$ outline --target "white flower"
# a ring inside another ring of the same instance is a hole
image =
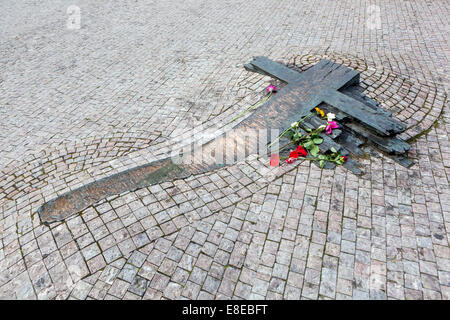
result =
[[[328,122],[332,121],[336,118],[335,114],[331,113],[328,113],[327,116]]]
[[[291,125],[292,128],[296,128],[298,126],[298,122],[293,122]]]

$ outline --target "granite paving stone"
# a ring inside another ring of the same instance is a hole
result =
[[[450,160],[448,90],[448,37],[445,23],[450,15],[447,1],[358,1],[345,0],[281,1],[274,6],[267,0],[238,1],[230,5],[220,1],[157,1],[100,3],[90,0],[77,4],[81,9],[81,28],[67,28],[67,5],[22,1],[0,3],[2,38],[0,45],[0,231],[0,299],[200,299],[291,299],[450,300],[450,197],[448,179]],[[49,225],[43,224],[36,210],[43,204],[89,183],[164,158],[181,147],[174,139],[186,135],[198,142],[214,130],[216,136],[231,129],[228,121],[263,97],[268,84],[284,87],[281,82],[260,74],[245,71],[242,65],[261,54],[297,70],[305,70],[325,58],[359,71],[361,91],[408,127],[399,137],[410,142],[413,165],[408,169],[369,148],[359,161],[365,174],[357,176],[341,166],[326,171],[305,160],[270,168],[266,157],[253,155],[212,171],[174,179],[108,197],[61,221]],[[380,8],[379,26],[371,25],[367,8],[370,4]],[[32,17],[23,24],[23,16]]]

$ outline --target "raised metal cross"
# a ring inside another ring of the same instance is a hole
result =
[[[269,110],[283,110],[284,127],[293,121],[297,121],[308,114],[316,107],[323,102],[328,104],[341,111],[381,136],[390,136],[405,131],[404,125],[393,119],[387,111],[371,106],[342,93],[339,90],[349,86],[358,84],[360,79],[359,72],[328,60],[324,59],[304,72],[298,72],[278,63],[272,61],[265,57],[257,57],[249,64],[244,66],[249,70],[271,76],[288,83],[287,87],[283,88],[283,94],[278,95],[269,101]],[[267,118],[273,124],[274,119],[270,118],[272,113],[268,112]],[[273,112],[273,116],[280,117],[279,112]]]

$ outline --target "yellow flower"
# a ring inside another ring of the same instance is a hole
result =
[[[320,108],[316,107],[315,109],[318,114],[320,114],[321,117],[324,117],[325,115],[324,110],[323,112]]]

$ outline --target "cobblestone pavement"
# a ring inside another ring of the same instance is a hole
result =
[[[397,299],[450,299],[450,209],[448,175],[450,169],[448,87],[448,1],[247,1],[65,1],[39,2],[25,0],[0,2],[0,234],[0,299]],[[413,167],[407,170],[384,157],[373,155],[360,160],[366,173],[359,178],[341,167],[334,170],[321,170],[307,161],[269,170],[266,160],[251,156],[244,161],[213,172],[161,184],[108,198],[60,223],[44,226],[35,211],[45,202],[95,180],[164,157],[170,150],[172,138],[191,129],[193,124],[226,129],[227,120],[259,99],[270,78],[244,71],[243,64],[258,54],[303,69],[325,57],[360,70],[364,91],[409,126],[402,138],[411,138]],[[81,10],[81,29],[72,31],[66,27],[68,5],[77,5]],[[369,5],[376,5],[380,10],[381,28],[368,27],[376,10]]]

